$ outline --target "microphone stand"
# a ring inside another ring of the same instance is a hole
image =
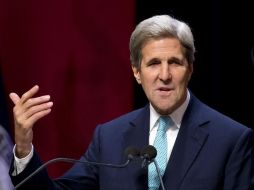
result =
[[[156,160],[154,159],[150,162],[154,162],[157,173],[159,178],[162,189],[163,190],[165,190],[164,184],[162,180],[162,178],[160,174],[160,170]]]
[[[162,190],[166,190],[165,189],[162,179],[162,178],[160,174],[160,170],[156,160],[155,159],[156,155],[157,157],[157,151],[155,147],[151,145],[147,145],[149,146],[145,147],[141,153],[141,157],[143,160],[141,167],[143,168],[143,167],[147,166],[151,163],[153,162],[155,165],[155,169],[156,167],[157,174],[159,178],[161,187],[162,187]]]
[[[42,165],[38,168],[32,173],[22,181],[13,188],[16,189],[17,189],[27,181],[32,178],[32,177],[43,169],[47,166],[53,163],[58,162],[76,163],[81,163],[100,166],[116,168],[122,168],[127,166],[133,158],[132,156],[128,156],[128,160],[124,163],[122,164],[118,164],[100,163],[87,161],[83,161],[70,158],[56,158],[48,161]]]

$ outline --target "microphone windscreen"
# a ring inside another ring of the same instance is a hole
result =
[[[148,146],[144,148],[141,152],[141,156],[143,156],[150,160],[154,159],[157,155],[157,151],[155,147],[151,145],[148,145]]]
[[[130,146],[126,148],[124,152],[125,155],[130,159],[135,157],[139,157],[140,155],[140,150],[135,147]]]

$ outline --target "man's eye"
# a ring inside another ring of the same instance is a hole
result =
[[[161,64],[160,63],[159,61],[154,61],[152,62],[151,62],[147,65],[149,66]]]
[[[178,65],[182,63],[179,61],[175,61],[172,63],[177,64],[178,64]]]
[[[177,60],[172,60],[168,62],[170,64],[183,65],[183,61]]]

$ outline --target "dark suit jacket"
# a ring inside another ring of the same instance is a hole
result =
[[[181,126],[165,173],[163,179],[166,190],[244,190],[251,189],[252,166],[252,150],[253,146],[252,135],[252,130],[236,122],[208,107],[191,95],[191,99],[183,118]],[[147,168],[141,168],[139,161],[130,163],[126,168],[114,168],[90,166],[83,164],[77,164],[60,178],[53,181],[48,178],[46,171],[41,172],[26,183],[19,189],[44,189],[68,189],[79,190],[83,189],[118,190],[143,190],[147,189]],[[108,163],[123,163],[126,159],[124,155],[124,151],[126,147],[131,146],[142,148],[148,145],[149,139],[149,106],[132,112],[97,127],[95,131],[93,140],[88,149],[81,159],[86,159],[92,161]],[[41,164],[36,152],[24,172],[12,178],[13,182],[17,184],[36,168]]]

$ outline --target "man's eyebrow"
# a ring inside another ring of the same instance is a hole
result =
[[[153,58],[147,61],[146,63],[148,64],[154,62],[160,62],[160,59],[155,57],[156,58]]]
[[[172,57],[167,60],[169,61],[180,61],[180,62],[184,61],[184,58]]]

